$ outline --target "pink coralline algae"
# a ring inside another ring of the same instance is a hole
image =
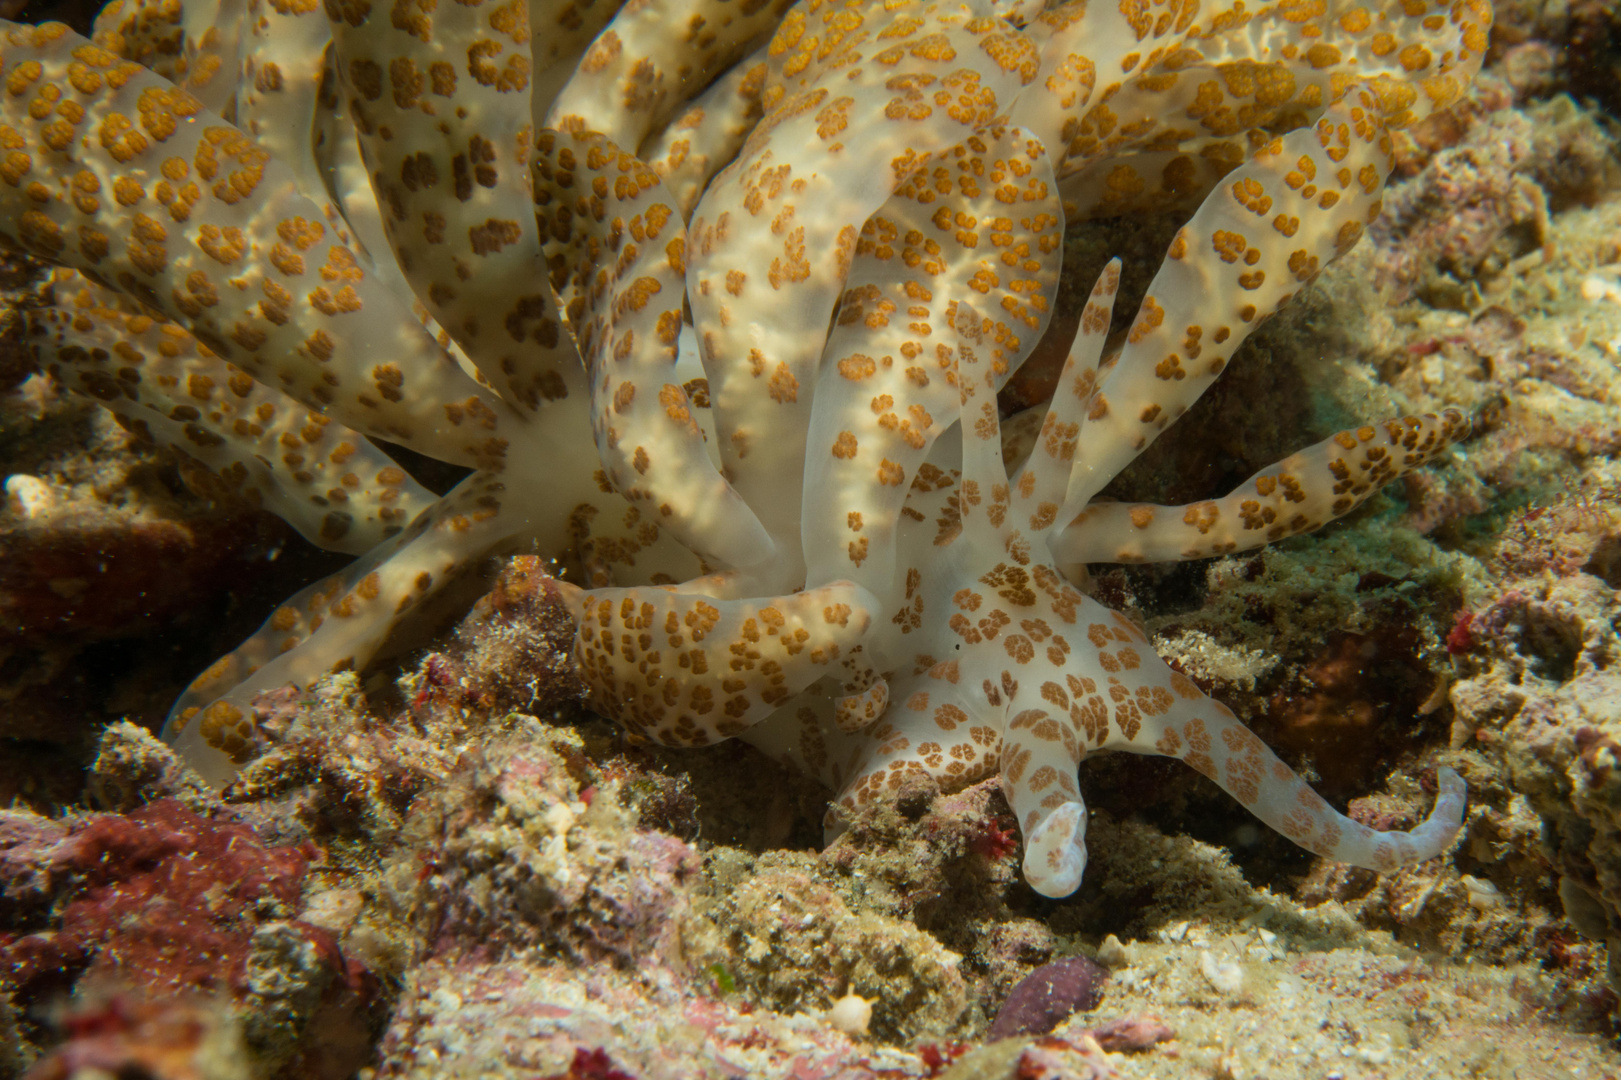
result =
[[[59,926],[52,933],[0,933],[0,952],[8,982],[26,997],[65,987],[51,985],[82,972],[119,979],[152,992],[226,989],[240,980],[246,965],[256,905],[269,902],[286,910],[297,900],[309,862],[305,851],[264,847],[246,827],[209,821],[173,801],[163,800],[124,816],[99,816],[63,835],[44,857],[45,872],[54,880],[72,881]]]
[[[1139,1014],[1118,1018],[1092,1029],[1089,1033],[1102,1049],[1108,1052],[1135,1052],[1147,1050],[1158,1043],[1175,1038],[1173,1030],[1155,1015]]]
[[[292,918],[311,864],[309,849],[264,844],[247,826],[201,816],[174,799],[164,799],[124,815],[101,813],[72,826],[14,811],[0,815],[0,895],[14,910],[9,929],[0,932],[0,982],[17,1002],[44,1004],[71,990],[148,996],[155,1001],[210,997],[235,1004],[260,1065],[304,1069],[302,1075],[344,1076],[343,1060],[318,1068],[301,1060],[300,1036],[319,1029],[327,1037],[347,1025],[365,1031],[379,986],[364,966],[342,955],[330,933]]]

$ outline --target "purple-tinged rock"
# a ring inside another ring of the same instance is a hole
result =
[[[1107,970],[1086,957],[1077,956],[1056,961],[1038,968],[1015,985],[990,1027],[986,1038],[992,1041],[1021,1035],[1046,1034],[1075,1012],[1091,1010],[1101,1004],[1103,984],[1107,978]]]

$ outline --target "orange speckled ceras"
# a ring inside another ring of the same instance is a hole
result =
[[[253,695],[368,661],[393,626],[474,560],[521,544],[578,562],[576,655],[598,708],[641,736],[680,746],[740,736],[815,773],[839,792],[829,825],[921,772],[956,787],[998,771],[1025,838],[1025,877],[1048,896],[1073,892],[1086,864],[1078,762],[1104,748],[1182,757],[1287,836],[1325,856],[1384,870],[1441,853],[1462,821],[1463,782],[1443,767],[1435,810],[1413,833],[1377,833],[1336,813],[1224,708],[1159,660],[1134,624],[1076,589],[1083,563],[1188,559],[1244,550],[1319,527],[1442,450],[1466,425],[1456,411],[1359,427],[1292,456],[1223,497],[1179,507],[1097,501],[1101,488],[1199,398],[1248,334],[1354,243],[1375,216],[1392,162],[1391,133],[1454,101],[1480,65],[1491,15],[1484,0],[1036,3],[1031,0],[595,0],[285,4],[119,0],[102,12],[90,42],[57,25],[7,27],[0,62],[0,239],[62,265],[38,339],[49,370],[329,546],[362,553],[349,569],[294,596],[177,702],[167,735],[209,778],[222,783],[259,750]],[[1112,263],[1093,289],[1059,384],[1025,455],[1007,452],[995,395],[1048,328],[1067,221],[1195,205],[1118,348],[1103,351],[1120,270]],[[455,491],[434,500],[370,440],[387,439],[475,470]]]

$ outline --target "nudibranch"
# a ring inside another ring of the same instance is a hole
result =
[[[46,369],[325,545],[359,558],[280,605],[259,632],[200,676],[176,705],[165,734],[212,781],[225,783],[262,745],[252,702],[258,692],[368,662],[393,627],[474,561],[520,546],[575,560],[576,656],[596,708],[643,738],[683,747],[739,736],[818,775],[836,792],[828,827],[919,773],[953,788],[998,773],[1025,840],[1024,875],[1039,893],[1063,897],[1079,886],[1086,860],[1079,762],[1101,749],[1178,756],[1295,842],[1326,857],[1384,870],[1439,855],[1461,827],[1463,782],[1443,767],[1432,815],[1411,833],[1378,833],[1337,813],[1231,714],[1158,658],[1136,625],[1078,589],[1086,563],[1170,561],[1241,551],[1320,527],[1444,449],[1466,426],[1455,411],[1356,427],[1286,459],[1222,497],[1178,507],[1101,501],[1102,487],[1192,405],[1254,329],[1354,244],[1379,211],[1395,131],[1456,100],[1481,63],[1492,13],[1485,0],[1129,0],[1044,4],[1030,0],[466,0],[327,0],[325,5],[114,0],[85,40],[61,25],[5,26],[0,71],[0,241],[59,265],[36,336]],[[1050,404],[1004,427],[996,395],[1049,328],[1068,222],[1194,206],[1122,339],[1109,342],[1118,263],[1093,287]],[[372,440],[385,440],[473,470],[443,498],[424,490]]]

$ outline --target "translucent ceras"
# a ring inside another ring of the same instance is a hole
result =
[[[488,553],[537,548],[575,568],[563,592],[580,617],[575,653],[597,708],[645,738],[688,747],[738,735],[818,775],[837,792],[828,827],[919,773],[955,787],[997,772],[1021,824],[1026,879],[1052,897],[1074,891],[1086,865],[1079,762],[1108,748],[1181,757],[1295,842],[1328,857],[1384,870],[1440,854],[1461,825],[1463,783],[1443,767],[1434,812],[1412,833],[1376,833],[1333,810],[1225,709],[1159,660],[1135,625],[1076,588],[1083,563],[1190,559],[1244,550],[1320,527],[1439,452],[1466,429],[1456,411],[1358,427],[1298,453],[1222,497],[1178,507],[1098,501],[1102,487],[1192,405],[1254,329],[1353,244],[1378,213],[1396,130],[1454,101],[1480,66],[1491,16],[1484,0],[1036,3],[1025,0],[655,0],[623,7],[575,0],[217,5],[116,1],[85,41],[59,25],[6,26],[0,74],[0,241],[61,264],[37,339],[49,370],[326,545],[360,554],[350,568],[297,594],[177,702],[167,737],[221,784],[260,749],[254,695],[370,660],[392,628]],[[1049,327],[1068,222],[1175,206],[1193,208],[1121,341],[1106,342],[1120,270],[1111,263],[1093,289],[1053,399],[1005,440],[996,395]],[[470,477],[436,500],[371,441],[378,438],[472,468]]]

